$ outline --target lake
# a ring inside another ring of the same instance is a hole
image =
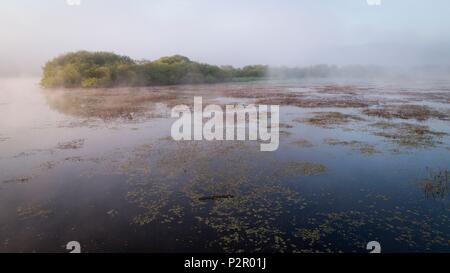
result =
[[[246,252],[254,253],[367,252],[366,246],[369,241],[379,241],[383,252],[450,252],[450,172],[450,81],[439,79],[367,80],[313,79],[293,81],[265,81],[225,84],[83,90],[43,90],[36,78],[24,79],[0,79],[0,252],[68,252],[65,245],[72,240],[80,242],[83,252]],[[169,133],[175,119],[170,117],[171,107],[180,104],[192,105],[194,96],[202,96],[205,104],[280,104],[280,146],[275,152],[261,152],[259,141],[174,141]]]

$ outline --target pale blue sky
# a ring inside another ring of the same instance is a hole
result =
[[[68,6],[65,0],[2,0],[0,5],[0,68],[5,66],[19,70],[36,69],[46,60],[60,53],[82,49],[112,51],[136,58],[154,59],[163,55],[182,54],[196,60],[217,64],[243,65],[257,63],[276,65],[304,65],[321,63],[346,64],[384,64],[393,65],[450,64],[449,44],[450,38],[450,0],[382,0],[381,6],[369,6],[365,0],[164,0],[82,0],[81,6]]]

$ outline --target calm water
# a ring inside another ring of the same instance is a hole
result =
[[[169,139],[172,120],[168,116],[169,107],[159,101],[153,109],[160,114],[150,118],[134,120],[120,118],[104,120],[94,117],[74,115],[53,105],[39,87],[37,79],[1,79],[0,84],[0,252],[66,252],[65,246],[68,241],[79,241],[84,252],[181,252],[185,251],[214,252],[365,252],[368,241],[379,241],[384,252],[450,252],[450,209],[448,179],[439,184],[439,194],[431,194],[423,185],[423,179],[450,168],[450,138],[446,135],[432,135],[433,143],[416,147],[404,146],[382,136],[370,125],[384,119],[365,116],[363,121],[332,125],[327,128],[300,121],[314,112],[334,111],[361,116],[361,108],[303,108],[281,105],[281,122],[288,125],[281,129],[280,148],[275,152],[260,152],[258,142],[176,142]],[[450,104],[439,98],[410,95],[415,92],[450,92],[450,83],[433,81],[416,83],[375,83],[355,82],[351,84],[371,88],[363,98],[426,105],[449,114]],[[424,121],[394,119],[390,122],[421,124],[441,133],[450,133],[449,120],[432,118]],[[281,85],[293,92],[311,92],[315,87],[335,82],[311,81],[296,83],[264,83],[272,88]],[[218,95],[214,100],[229,103],[250,100]],[[214,200],[203,200],[213,195],[229,195],[233,197]],[[232,84],[222,87],[247,89],[246,85]],[[316,95],[334,97],[333,93]]]

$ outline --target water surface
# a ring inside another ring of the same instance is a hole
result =
[[[449,119],[432,117],[425,120],[387,118],[364,115],[363,109],[382,105],[407,104],[427,106],[445,114],[450,113],[450,82],[442,81],[397,82],[317,80],[149,88],[152,94],[166,94],[143,105],[138,100],[129,103],[117,114],[117,104],[100,113],[94,101],[100,97],[76,95],[77,90],[48,92],[41,89],[37,79],[1,79],[0,87],[0,252],[66,252],[65,246],[68,241],[79,241],[84,252],[365,252],[368,241],[379,241],[384,252],[448,252],[450,248],[450,209],[448,179],[436,181],[435,176],[450,168]],[[259,152],[259,142],[243,141],[196,141],[176,142],[170,139],[170,128],[173,121],[169,116],[171,106],[178,103],[193,103],[193,95],[203,95],[205,102],[225,104],[258,102],[262,98],[284,98],[291,92],[300,98],[331,101],[328,107],[301,107],[297,104],[283,102],[281,106],[282,130],[279,149],[274,152]],[[410,132],[402,129],[373,126],[377,123],[424,125],[431,133],[421,131],[419,143],[393,138],[392,134]],[[307,121],[318,112],[337,112],[359,118],[345,122],[316,124]],[[333,100],[339,98],[372,102],[366,107],[333,107]],[[140,95],[145,88],[125,90]],[[101,100],[101,107],[110,102]],[[321,88],[335,85],[341,88]]]

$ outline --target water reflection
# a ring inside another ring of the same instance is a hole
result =
[[[158,103],[162,103],[169,104],[173,101],[177,100],[177,95],[170,91],[162,93],[155,90],[145,89],[130,90],[122,88],[107,90],[96,89],[88,90],[48,90],[42,91],[45,97],[47,102],[51,108],[65,114],[87,118],[99,118],[103,120],[124,119],[130,120],[162,116],[162,112],[158,107]]]

